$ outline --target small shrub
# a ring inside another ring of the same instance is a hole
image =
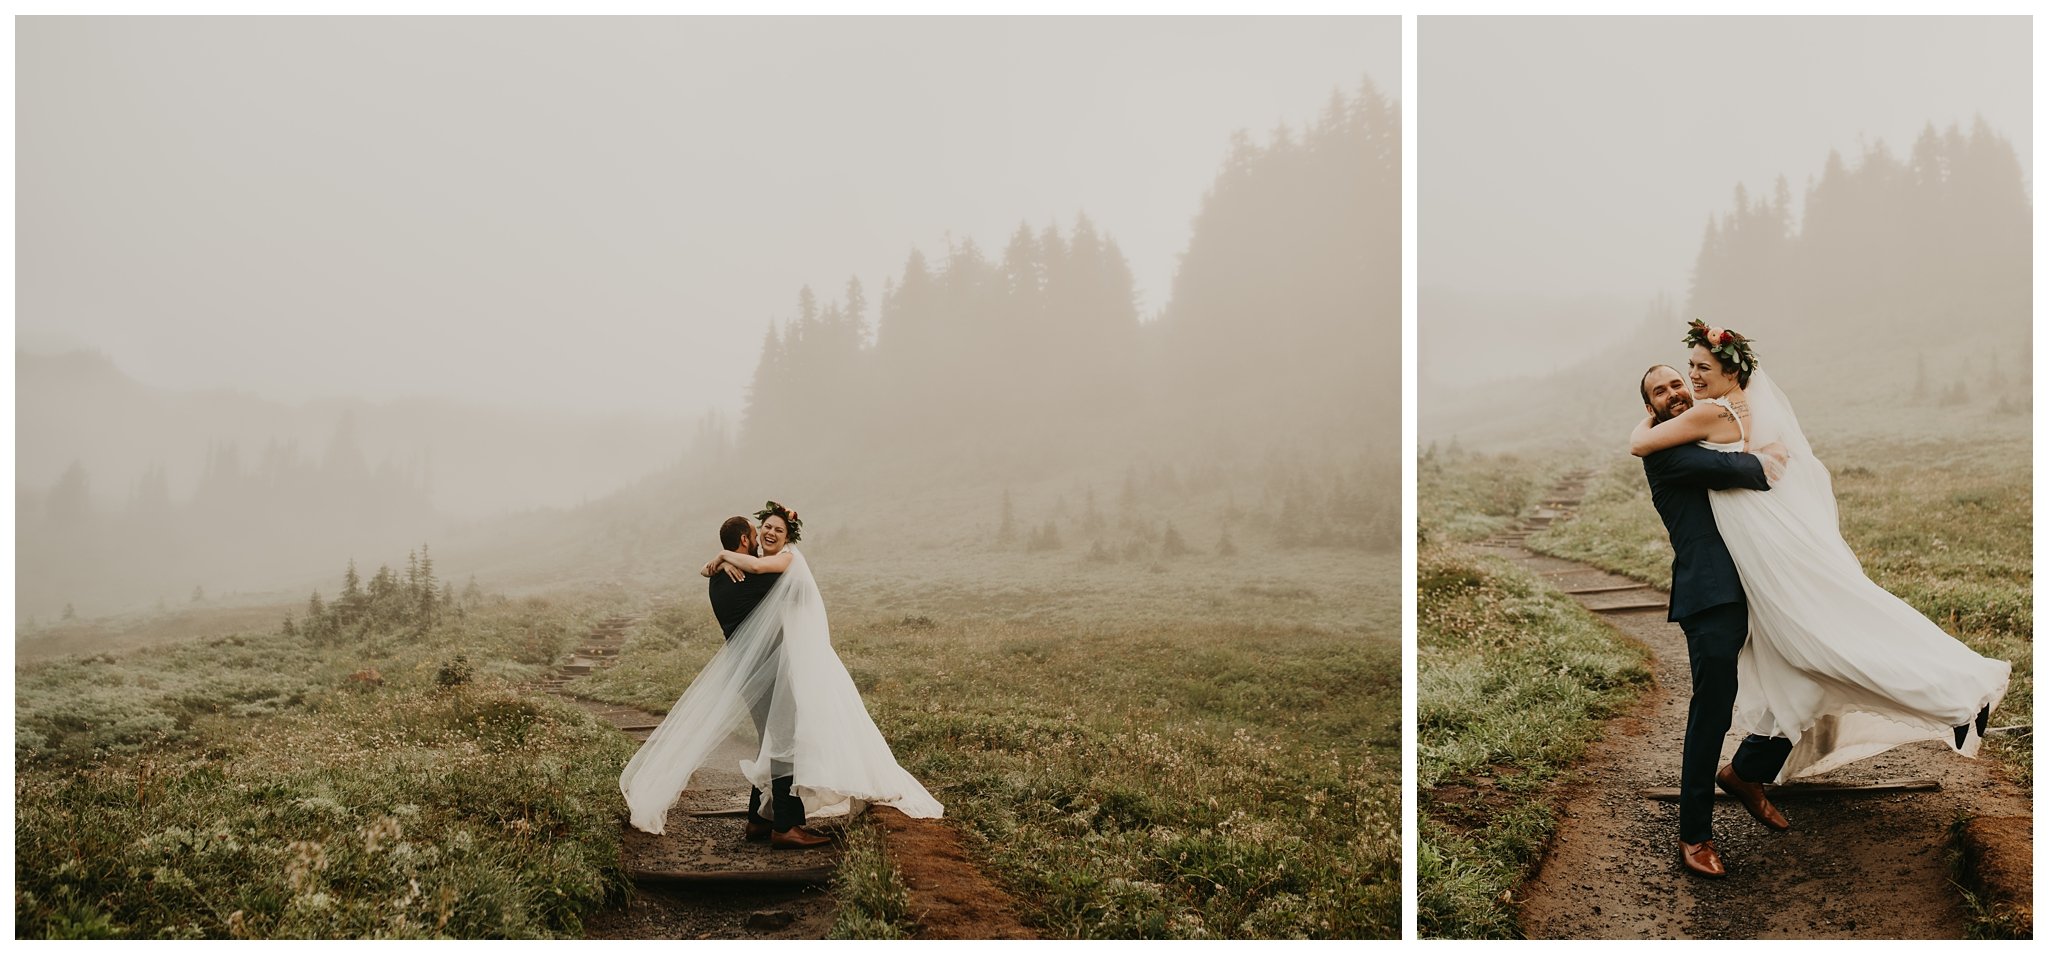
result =
[[[437,686],[450,687],[467,683],[473,678],[473,669],[465,654],[457,653],[454,657],[442,663],[437,671],[435,679]]]

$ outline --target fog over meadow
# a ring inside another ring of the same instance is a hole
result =
[[[911,468],[994,508],[1011,483],[1037,527],[1024,484],[1066,481],[1077,518],[1083,495],[1213,494],[1237,513],[1289,495],[1338,509],[1330,540],[1355,547],[1391,534],[1385,507],[1338,492],[1396,411],[1397,365],[1380,360],[1366,382],[1341,381],[1339,362],[1398,329],[1398,19],[27,18],[17,23],[17,615],[86,616],[301,585],[355,557],[368,569],[430,539],[445,563],[481,568],[514,549],[535,577],[566,554],[645,555],[653,539],[782,487],[823,500],[877,465]]]
[[[1745,332],[1795,404],[1833,415],[1846,397],[1873,408],[1891,398],[1935,407],[1959,381],[1976,387],[1935,420],[2019,413],[2026,405],[2031,304],[2031,37],[2027,19],[1985,17],[1423,18],[1418,25],[1418,81],[1427,98],[1419,118],[1419,392],[1422,442],[1459,440],[1466,447],[1525,446],[1584,435],[1623,435],[1641,408],[1625,399],[1631,377],[1652,361],[1680,361],[1683,324],[1693,316]],[[1860,412],[1843,412],[1833,425],[1858,427]],[[1800,403],[1802,386],[1829,399]]]

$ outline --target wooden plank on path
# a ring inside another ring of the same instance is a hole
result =
[[[1853,794],[1867,794],[1897,792],[1937,791],[1941,788],[1939,781],[1932,778],[1903,778],[1867,783],[1834,783],[1792,784],[1768,787],[1767,794],[1772,800],[1812,795]],[[1676,787],[1655,787],[1639,790],[1640,795],[1646,798],[1664,801],[1677,801],[1681,790]],[[1717,799],[1732,799],[1736,797],[1716,789]]]
[[[1611,593],[1642,589],[1655,589],[1644,584],[1632,583],[1623,585],[1608,585],[1582,588],[1566,589],[1561,592],[1570,595],[1585,595]]]
[[[820,884],[829,882],[836,868],[831,863],[804,867],[681,871],[638,869],[627,869],[627,875],[636,882],[656,884]],[[818,853],[824,850],[804,850]]]
[[[1658,601],[1649,603],[1636,603],[1586,608],[1599,613],[1631,612],[1651,610],[1661,610],[1668,609],[1668,601]]]

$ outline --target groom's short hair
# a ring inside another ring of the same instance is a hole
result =
[[[1671,368],[1676,374],[1678,369],[1665,363],[1659,363],[1651,366],[1645,370],[1639,378],[1639,389],[1643,402],[1646,406],[1652,404],[1647,389],[1647,376],[1661,368]]]
[[[719,536],[724,549],[737,551],[743,539],[752,532],[753,526],[750,520],[743,516],[734,516],[726,520],[720,527]]]

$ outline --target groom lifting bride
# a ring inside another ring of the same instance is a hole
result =
[[[744,838],[768,840],[775,849],[804,849],[831,841],[804,828],[805,819],[856,814],[871,804],[887,804],[914,818],[937,818],[944,809],[915,778],[901,768],[867,712],[849,674],[832,648],[824,603],[804,556],[793,546],[801,539],[803,523],[795,511],[771,500],[757,515],[758,528],[744,517],[729,518],[719,529],[720,550],[702,569],[725,641],[621,773],[620,785],[636,829],[663,834],[667,817],[697,770],[724,741],[750,723],[759,739],[754,758],[739,761],[737,768],[752,786]]]
[[[783,520],[771,514],[773,525],[759,529],[743,515],[727,519],[720,528],[721,555],[708,562],[700,573],[709,578],[708,595],[714,614],[727,642],[761,603],[782,575],[779,570],[762,569],[750,575],[723,557],[726,552],[758,558],[778,556],[787,533]],[[785,762],[770,762],[771,798],[768,817],[762,816],[762,789],[751,786],[744,838],[749,841],[769,840],[774,848],[802,849],[826,845],[830,840],[801,828],[804,817],[803,801],[793,794],[793,769]],[[769,737],[770,694],[761,694],[750,700],[749,712],[757,732],[765,739]],[[779,631],[770,639],[780,639]]]
[[[1713,842],[1712,812],[1716,785],[1738,798],[1753,817],[1774,830],[1791,828],[1766,795],[1764,785],[1823,772],[1911,741],[1940,740],[1962,755],[1975,756],[1989,717],[2006,691],[2011,664],[1981,656],[1867,578],[1840,534],[1830,476],[1809,445],[1786,398],[1760,370],[1749,338],[1694,320],[1684,341],[1691,348],[1684,374],[1666,364],[1650,367],[1639,383],[1647,416],[1631,437],[1674,551],[1669,618],[1687,635],[1693,690],[1681,761],[1679,856],[1687,870],[1713,878],[1727,873]],[[1746,734],[1732,760],[1716,769],[1723,740],[1732,726]]]
[[[1711,877],[1725,876],[1725,866],[1713,844],[1712,816],[1717,782],[1742,800],[1753,816],[1776,830],[1790,829],[1790,824],[1766,798],[1761,783],[1775,778],[1791,745],[1784,737],[1746,736],[1729,765],[1718,765],[1724,738],[1730,729],[1737,690],[1737,657],[1749,637],[1749,611],[1738,572],[1714,521],[1707,491],[1735,488],[1769,491],[1769,471],[1761,454],[1714,450],[1686,443],[1646,454],[1643,463],[1654,505],[1667,529],[1674,553],[1668,619],[1677,622],[1687,637],[1692,692],[1681,758],[1679,838],[1681,859],[1688,870]],[[1641,380],[1642,397],[1653,422],[1670,421],[1695,406],[1687,380],[1670,366],[1656,365]],[[1782,468],[1774,449],[1772,462]]]

